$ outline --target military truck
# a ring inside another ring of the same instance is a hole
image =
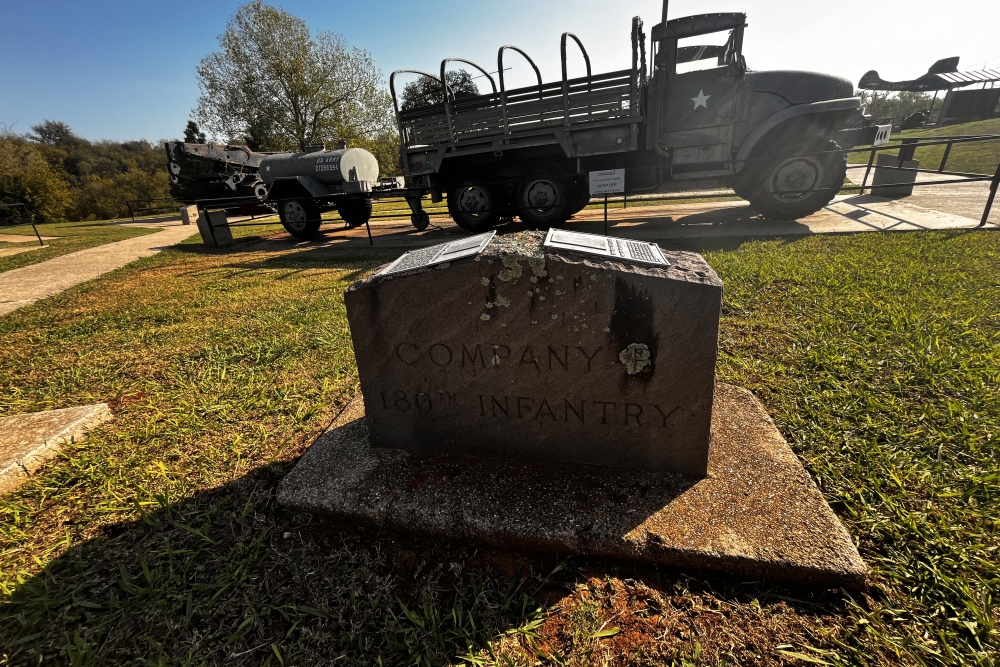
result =
[[[562,223],[589,202],[588,172],[624,168],[626,194],[657,192],[666,181],[721,180],[766,217],[795,220],[825,207],[844,183],[846,163],[836,141],[838,132],[861,105],[849,80],[805,71],[749,71],[742,52],[746,15],[742,13],[707,14],[667,20],[665,1],[662,21],[651,29],[649,66],[642,19],[632,19],[630,69],[594,74],[582,41],[570,32],[561,36],[562,78],[545,84],[538,68],[524,50],[510,45],[499,48],[496,79],[479,64],[460,58],[444,59],[437,73],[401,69],[389,77],[401,142],[400,156],[408,187],[429,189],[435,202],[447,197],[449,212],[459,226],[476,233],[515,215],[531,226],[546,227]],[[405,73],[433,78],[442,86],[441,103],[401,110],[395,80]],[[456,94],[445,82],[450,62],[477,69],[493,89],[481,95]],[[505,59],[512,52],[524,58],[534,71],[538,85],[507,90],[504,79]],[[587,75],[576,79],[567,77],[567,46],[574,43],[583,54]]]

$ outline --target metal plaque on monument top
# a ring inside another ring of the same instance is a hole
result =
[[[529,232],[469,240],[448,259],[448,244],[420,251],[424,259],[400,266],[400,260],[348,287],[345,297],[372,447],[451,451],[510,458],[565,461],[704,475],[708,467],[722,284],[712,268],[696,253],[664,251],[650,243],[557,231],[547,234]]]

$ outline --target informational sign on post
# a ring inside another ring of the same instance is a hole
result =
[[[604,196],[604,220],[605,236],[607,236],[608,216],[608,196],[614,194],[624,194],[625,188],[625,169],[616,169],[612,170],[594,171],[589,172],[589,188],[591,197],[596,196]]]
[[[590,193],[592,196],[603,195],[620,194],[624,192],[625,188],[625,169],[615,169],[613,170],[593,171],[589,173],[589,179]]]

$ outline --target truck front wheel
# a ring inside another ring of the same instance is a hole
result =
[[[286,231],[294,237],[301,240],[312,240],[318,237],[321,221],[319,209],[314,203],[308,200],[290,200],[280,202],[278,206],[279,218]]]
[[[810,215],[820,210],[834,198],[843,184],[846,176],[846,160],[838,145],[831,140],[798,144],[776,151],[762,161],[750,179],[743,179],[736,192],[749,201],[752,207],[768,218],[780,220],[793,220]]]
[[[449,190],[447,200],[449,212],[456,224],[467,231],[474,232],[483,232],[494,228],[500,219],[500,212],[497,207],[495,198],[490,188],[483,184],[475,181],[467,181],[462,184]]]

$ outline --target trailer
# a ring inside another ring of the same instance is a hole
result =
[[[589,202],[588,174],[596,171],[624,169],[624,194],[655,192],[667,181],[721,179],[768,218],[795,219],[817,211],[831,200],[845,180],[846,164],[835,138],[861,104],[850,81],[829,75],[797,71],[755,72],[748,69],[742,51],[746,15],[741,13],[704,14],[667,21],[665,0],[662,21],[650,30],[651,54],[647,65],[646,33],[640,17],[632,19],[630,68],[594,74],[586,48],[577,36],[565,32],[560,39],[562,78],[545,84],[537,65],[523,49],[508,45],[498,49],[496,79],[482,66],[463,58],[445,58],[435,74],[417,70],[398,70],[389,76],[400,141],[401,162],[409,187],[429,191],[436,202],[446,197],[451,218],[469,232],[482,232],[515,215],[532,227],[559,225]],[[401,110],[395,84],[402,73],[432,78],[441,86],[443,102]],[[446,72],[452,62],[477,69],[493,89],[482,95],[457,95],[446,83]],[[536,75],[537,84],[508,90],[504,81],[505,61],[513,53],[526,60]],[[587,76],[568,78],[566,49],[576,47],[583,55]]]
[[[336,211],[350,228],[365,225],[372,216],[372,197],[405,199],[410,207],[412,224],[421,231],[429,225],[429,215],[421,208],[420,201],[430,191],[425,188],[407,188],[403,177],[380,178],[380,169],[376,159],[370,152],[359,148],[347,148],[345,144],[334,150],[328,150],[322,145],[310,146],[303,152],[256,152],[239,145],[166,142],[168,169],[175,184],[182,178],[201,183],[224,185],[242,203],[254,196],[264,206],[278,213],[281,223],[290,234],[301,240],[310,240],[319,236],[323,212]],[[204,165],[209,165],[214,169],[206,172]]]

